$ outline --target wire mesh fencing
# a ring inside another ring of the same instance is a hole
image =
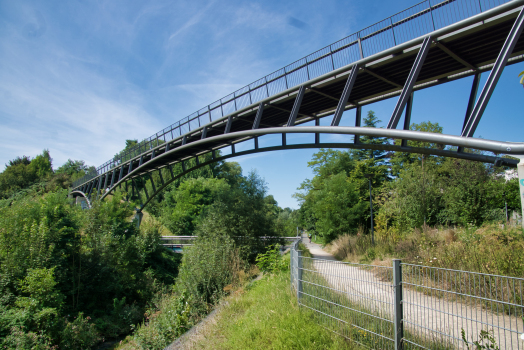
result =
[[[402,263],[395,259],[392,267],[349,263],[332,260],[304,257],[298,247],[298,242],[291,248],[291,283],[300,306],[312,311],[322,326],[368,348],[377,349],[524,349],[524,342],[520,337],[524,332],[523,322],[524,308],[522,287],[524,279]]]

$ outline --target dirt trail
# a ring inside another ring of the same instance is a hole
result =
[[[433,338],[448,340],[457,347],[464,347],[461,338],[461,329],[465,331],[469,340],[477,340],[481,330],[493,330],[493,334],[500,349],[524,349],[524,343],[520,338],[520,334],[524,333],[522,318],[494,313],[484,308],[467,305],[454,301],[450,301],[421,293],[407,288],[403,288],[404,314],[404,328],[416,332],[423,332]],[[350,264],[341,263],[330,254],[321,249],[320,245],[309,242],[308,238],[304,236],[303,241],[310,251],[314,258],[324,260],[315,260],[313,264],[316,270],[326,275],[326,280],[331,287],[346,293],[351,301],[360,303],[375,312],[380,312],[389,316],[388,318],[393,319],[393,289],[390,282],[385,281],[372,272]],[[449,336],[441,336],[445,333]]]

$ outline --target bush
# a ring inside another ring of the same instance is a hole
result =
[[[230,286],[238,283],[239,276],[243,274],[246,264],[240,257],[240,250],[236,248],[232,239],[228,235],[208,234],[198,238],[192,247],[187,248],[183,255],[181,267],[172,293],[162,298],[148,314],[147,320],[139,327],[132,340],[134,346],[143,349],[162,349],[187,330],[209,311],[212,305],[216,304],[220,298],[226,294]]]
[[[259,253],[256,259],[257,265],[261,271],[265,272],[272,273],[276,271],[282,271],[287,270],[288,266],[282,257],[280,253],[280,245],[276,244],[272,248],[268,249],[265,253]]]
[[[72,322],[66,321],[66,325],[61,334],[61,347],[65,349],[80,350],[90,349],[98,342],[99,338],[94,324],[89,322],[91,317],[84,318],[83,313],[79,313]]]
[[[23,327],[13,327],[10,334],[6,337],[4,341],[0,343],[1,349],[20,350],[48,350],[57,349],[57,347],[51,345],[52,343],[50,339],[46,336],[41,333],[30,332],[26,332]]]

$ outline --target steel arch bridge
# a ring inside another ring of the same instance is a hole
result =
[[[419,153],[516,166],[518,161],[497,156],[501,154],[524,155],[524,143],[504,142],[473,138],[474,133],[503,70],[506,65],[524,61],[524,0],[446,0],[439,2],[426,0],[322,49],[230,94],[157,133],[121,155],[112,159],[74,183],[70,195],[86,197],[89,207],[93,199],[102,199],[117,188],[129,190],[141,200],[139,212],[171,182],[195,169],[220,160],[253,153],[302,148],[352,148]],[[474,77],[460,136],[413,131],[409,130],[412,102],[416,91],[469,76]],[[362,106],[396,96],[398,100],[386,128],[360,127]],[[373,145],[360,143],[362,135],[400,139],[400,145]],[[259,147],[259,136],[281,134],[281,146]],[[312,134],[312,143],[287,144],[286,134]],[[320,134],[346,134],[349,142],[331,143],[320,143]],[[356,109],[355,127],[339,126],[343,111]],[[412,147],[408,141],[421,141],[440,145],[436,148]],[[487,81],[478,95],[480,74],[491,70]],[[141,194],[135,183],[139,179],[149,180],[151,192],[144,186]],[[238,151],[234,147],[249,140],[253,141],[253,149]],[[493,155],[464,152],[465,148],[492,152]],[[320,126],[321,118],[331,118],[330,126]],[[181,164],[181,171],[173,172],[174,164]],[[151,175],[156,171],[159,175],[156,184]],[[225,156],[216,150],[230,149]],[[397,128],[403,116],[403,126]]]

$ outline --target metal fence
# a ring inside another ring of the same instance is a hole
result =
[[[214,121],[271,96],[364,58],[452,24],[510,1],[510,0],[426,0],[342,39],[290,64],[212,103],[143,140],[133,147],[119,154],[96,169],[96,173],[91,173],[74,182],[73,188],[163,143],[177,138],[210,122]]]
[[[299,305],[312,311],[321,325],[368,348],[379,349],[497,349],[524,349],[524,341],[519,337],[524,333],[523,320],[524,313],[523,292],[523,279],[403,263],[399,260],[393,260],[393,266],[375,266],[304,257],[298,247],[298,242],[291,248],[291,284],[296,292]]]

